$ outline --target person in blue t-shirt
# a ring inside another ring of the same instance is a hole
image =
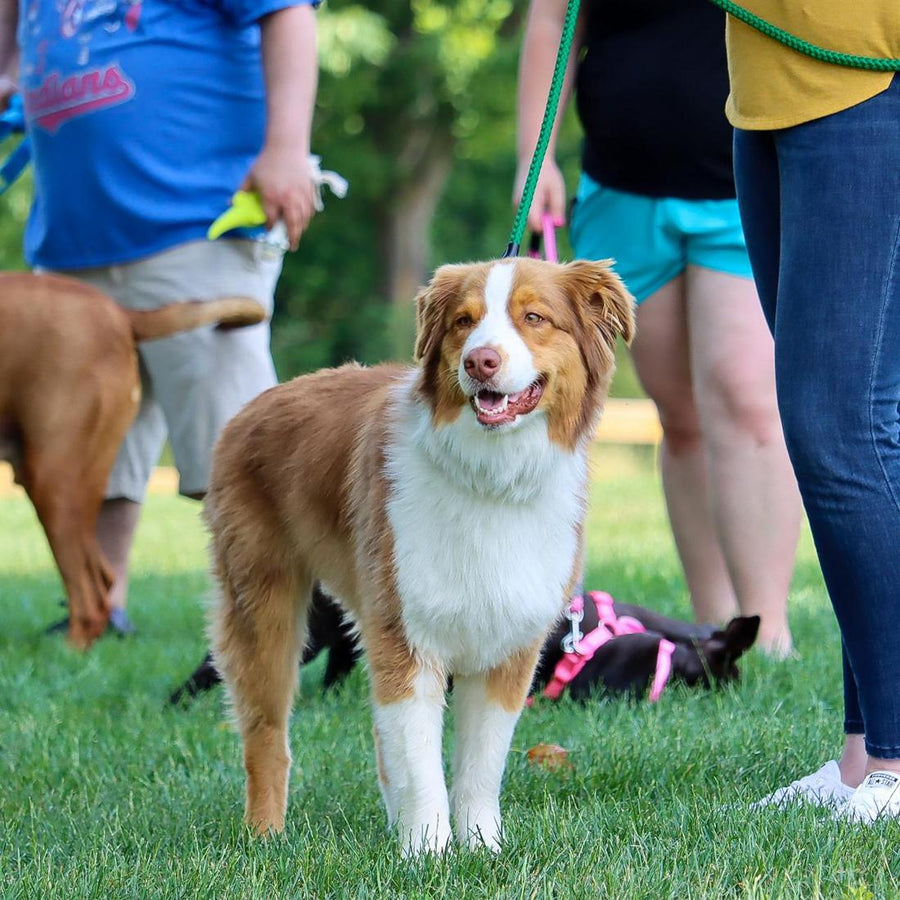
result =
[[[258,192],[270,227],[283,221],[290,246],[295,249],[313,214],[316,191],[308,161],[317,72],[314,2],[303,0],[0,0],[0,94],[22,93],[34,170],[35,195],[25,232],[25,257],[32,267],[80,277],[131,308],[152,308],[177,300],[230,295],[254,297],[270,311],[283,251],[240,232],[211,243],[204,236],[239,188]],[[140,345],[143,396],[138,418],[125,439],[111,477],[98,524],[98,538],[117,576],[111,595],[113,628],[131,630],[125,611],[129,554],[149,476],[168,434],[180,478],[180,493],[198,499],[206,492],[211,450],[221,427],[245,402],[276,383],[267,323],[233,331],[201,329]]]

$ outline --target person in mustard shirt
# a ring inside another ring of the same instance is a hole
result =
[[[775,397],[773,344],[759,307],[736,202],[732,158],[733,131],[722,111],[728,88],[724,40],[724,14],[705,0],[582,0],[563,104],[573,95],[584,140],[580,176],[568,235],[577,258],[615,258],[616,269],[637,301],[637,332],[630,350],[642,385],[657,407],[663,430],[659,458],[667,511],[697,621],[722,624],[737,613],[761,616],[757,646],[777,658],[789,656],[793,647],[786,607],[803,510],[784,443]],[[541,124],[567,9],[567,0],[531,0],[520,60],[518,114],[518,169],[514,202],[519,203]],[[551,148],[538,180],[528,219],[531,230],[540,231],[544,212],[563,222],[567,189]]]
[[[900,4],[895,0],[819,0],[801,5],[787,0],[745,0],[743,8],[805,42],[802,53],[730,15],[726,26],[731,93],[725,111],[736,128],[734,154],[738,199],[753,271],[768,325],[774,336],[778,401],[787,445],[807,512],[824,578],[842,635],[845,692],[844,747],[840,758],[764,798],[758,805],[805,801],[835,807],[844,818],[863,822],[900,817],[900,429],[900,75],[849,67],[841,58],[816,59],[817,48],[881,60],[900,58]]]

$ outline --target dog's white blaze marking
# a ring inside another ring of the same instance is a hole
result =
[[[485,300],[488,316],[492,313],[505,313],[511,292],[513,279],[515,272],[515,260],[509,261],[495,263],[489,270],[485,288]]]
[[[451,838],[449,804],[442,764],[442,728],[445,684],[443,674],[430,669],[423,669],[416,678],[414,697],[392,704],[373,704],[373,715],[382,765],[387,782],[380,785],[391,824],[398,824],[404,855],[444,851]]]
[[[546,417],[539,411],[528,415],[519,428],[496,433],[482,428],[473,416],[461,416],[452,424],[434,429],[428,408],[412,399],[411,381],[398,386],[394,399],[399,420],[387,450],[386,472],[391,483],[386,507],[394,538],[395,565],[407,639],[423,658],[437,661],[454,674],[484,672],[541,638],[560,613],[577,554],[577,527],[582,518],[587,473],[584,449],[571,453],[548,440]]]
[[[488,700],[484,678],[480,676],[457,676],[454,681],[454,706],[455,728],[454,773],[451,803],[455,833],[458,841],[473,847],[483,844],[496,852],[500,849],[501,816],[499,805],[499,794],[503,772],[518,714],[510,713]]]
[[[495,380],[497,392],[511,394],[526,389],[538,376],[530,349],[514,326],[508,308],[515,271],[515,261],[495,263],[489,271],[485,288],[485,315],[465,341],[460,360],[459,375],[461,385],[468,379],[464,367],[465,357],[475,348],[486,346],[493,347],[505,357],[504,365]]]

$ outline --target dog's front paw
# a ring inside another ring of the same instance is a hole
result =
[[[273,834],[280,834],[284,829],[285,823],[285,819],[284,815],[278,816],[270,816],[266,815],[250,816],[249,814],[244,816],[244,822],[257,836],[265,838]]]
[[[501,849],[501,824],[499,810],[481,810],[468,810],[456,817],[456,836],[458,841],[472,850],[486,848],[494,853],[499,853]]]
[[[449,850],[452,838],[451,830],[446,822],[438,819],[433,822],[427,823],[422,822],[411,824],[400,823],[400,830],[402,845],[402,853],[404,858],[416,857],[425,854],[443,854]]]
[[[284,805],[265,795],[261,797],[248,797],[245,808],[244,823],[258,836],[265,837],[271,834],[283,832],[285,825],[286,811]]]

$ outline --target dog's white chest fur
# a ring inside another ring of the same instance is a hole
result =
[[[408,642],[416,652],[460,674],[489,670],[517,650],[535,644],[560,613],[578,550],[578,527],[583,515],[586,465],[583,453],[569,453],[550,443],[542,414],[502,434],[485,431],[467,408],[453,425],[433,430],[427,410],[412,400],[407,383],[397,399],[401,420],[388,451],[387,474],[390,481],[388,515],[393,532],[396,574]]]

